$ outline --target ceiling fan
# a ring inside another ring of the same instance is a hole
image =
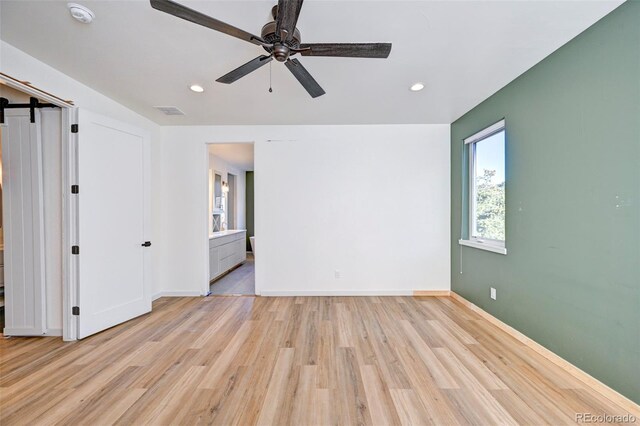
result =
[[[365,58],[387,58],[391,50],[391,43],[319,43],[311,44],[301,43],[301,35],[296,26],[301,9],[303,0],[279,0],[277,5],[272,8],[272,15],[274,20],[263,26],[260,37],[223,22],[170,0],[150,0],[151,6],[155,9],[240,39],[262,47],[269,54],[259,56],[216,80],[221,83],[230,84],[263,66],[275,59],[284,64],[313,98],[326,94],[323,89],[297,59],[290,57],[297,54],[304,56],[354,57]]]

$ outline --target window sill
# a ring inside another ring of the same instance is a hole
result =
[[[507,253],[507,248],[487,243],[483,243],[471,240],[462,240],[462,239],[458,241],[460,245],[464,246],[471,247],[496,253],[504,255],[508,254]]]

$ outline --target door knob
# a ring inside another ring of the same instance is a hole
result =
[[[143,243],[142,246],[145,247],[149,247],[151,246],[151,242],[149,241],[147,241]]]

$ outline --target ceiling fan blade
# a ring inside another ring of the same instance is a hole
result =
[[[387,58],[391,52],[392,43],[317,43],[315,44],[301,44],[299,53],[304,56],[322,56],[345,57],[376,58]]]
[[[302,65],[297,59],[290,59],[285,62],[286,66],[312,97],[312,98],[316,98],[326,93],[322,88],[310,74]]]
[[[151,6],[155,9],[186,20],[203,26],[226,34],[257,45],[263,44],[261,38],[231,25],[223,22],[170,0],[150,0]]]
[[[304,0],[279,0],[278,2],[276,24],[276,34],[280,36],[282,41],[287,41],[293,36],[301,9]],[[287,32],[282,38],[283,31]]]
[[[273,56],[262,55],[241,66],[221,77],[216,80],[216,81],[221,83],[230,84],[252,72],[265,65],[273,60]]]

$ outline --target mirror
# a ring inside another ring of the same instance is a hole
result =
[[[224,186],[228,187],[226,183],[222,179],[222,175],[215,172],[213,186],[213,195],[212,228],[213,232],[219,232],[227,229],[226,216],[227,193]]]

